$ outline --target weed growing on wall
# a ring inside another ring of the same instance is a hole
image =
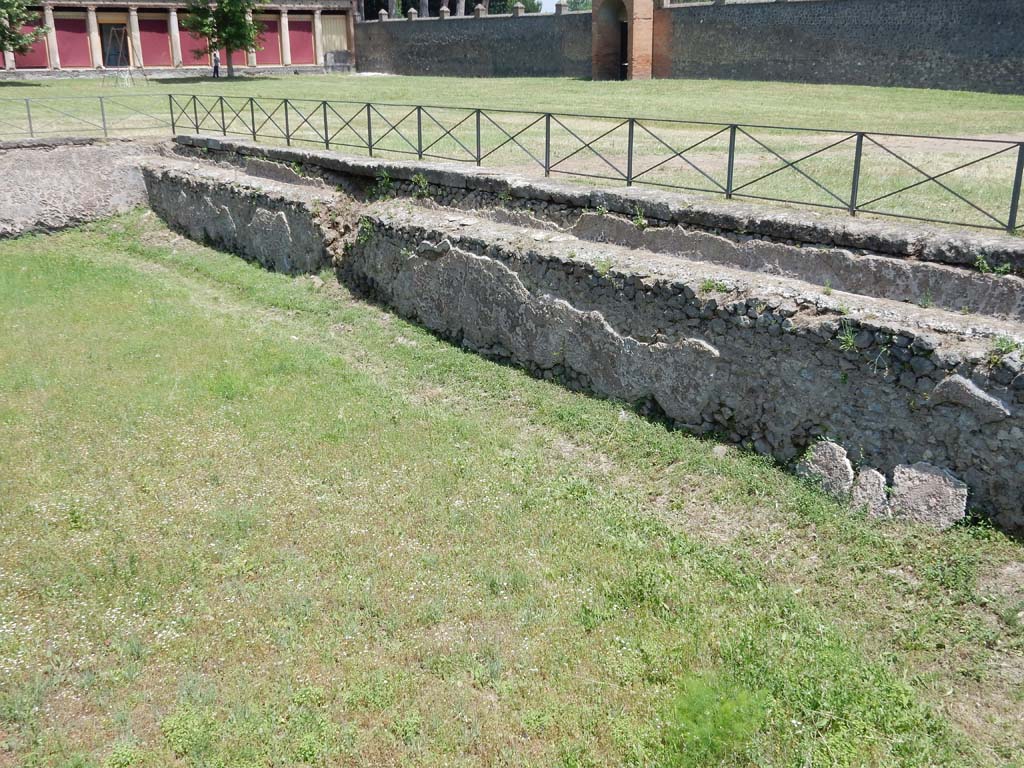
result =
[[[844,322],[837,336],[837,339],[841,350],[848,352],[856,351],[855,335],[854,330],[848,322]]]
[[[429,197],[429,184],[427,178],[421,173],[417,173],[412,176],[411,181],[414,188],[414,198],[421,199]]]
[[[356,240],[357,243],[362,244],[368,243],[373,234],[374,228],[373,222],[368,217],[362,217],[359,222]]]
[[[988,362],[990,366],[994,367],[1000,364],[1005,357],[1016,352],[1021,350],[1021,345],[1017,343],[1013,338],[1005,337],[999,337],[994,341],[993,346],[988,355]]]
[[[380,169],[376,176],[376,181],[371,193],[372,197],[378,200],[384,200],[389,199],[395,196],[395,187],[394,182],[389,173],[386,169]]]

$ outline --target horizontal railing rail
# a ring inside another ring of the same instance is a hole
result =
[[[735,199],[767,201],[928,222],[1017,232],[1024,228],[1019,212],[1024,174],[1024,141],[1016,139],[959,137],[675,119],[399,103],[184,94],[9,99],[0,97],[0,138],[45,137],[67,135],[175,135],[182,132],[221,134],[259,141],[353,150],[372,156],[393,155],[523,169],[555,175],[710,194]]]

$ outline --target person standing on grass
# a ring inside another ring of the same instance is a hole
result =
[[[213,69],[213,78],[219,78],[220,64],[220,56],[219,51],[215,50],[212,55]]]

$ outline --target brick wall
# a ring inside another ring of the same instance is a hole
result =
[[[479,19],[468,17],[411,21],[366,22],[356,25],[356,46],[359,70],[411,75],[499,77],[538,76],[561,77],[589,77],[591,73],[591,14],[584,12],[558,16],[542,14],[519,17],[496,16]]]
[[[655,15],[655,76],[683,78],[711,78],[920,87],[1024,94],[1024,3],[1019,0],[808,0],[800,2],[770,2],[728,5],[687,5],[658,10]]]

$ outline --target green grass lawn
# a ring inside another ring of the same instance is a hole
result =
[[[186,93],[367,101],[619,115],[634,115],[674,119],[960,136],[1012,135],[1024,140],[1021,118],[1024,113],[1024,96],[914,89],[711,80],[654,80],[638,82],[600,82],[546,78],[454,78],[394,76],[294,75],[278,77],[160,80],[125,88],[93,78],[34,81],[0,81],[0,97],[87,96]]]
[[[1022,761],[1022,547],[980,523],[943,533],[864,520],[760,459],[666,430],[615,403],[584,397],[468,354],[350,295],[324,273],[325,286],[269,273],[173,235],[142,212],[59,234],[0,242],[0,713],[0,766],[530,765],[545,766],[997,766]]]
[[[289,124],[299,146],[323,147],[323,114],[301,99],[353,101],[327,116],[334,150],[366,154],[366,119],[358,113],[365,101],[442,106],[422,116],[423,143],[429,158],[475,162],[476,120],[465,107],[621,116],[840,130],[840,134],[753,128],[737,135],[734,186],[739,194],[846,210],[852,196],[855,140],[849,130],[1000,139],[1004,145],[877,136],[864,142],[858,201],[873,211],[998,229],[1007,226],[1018,151],[1010,142],[1024,139],[1024,97],[974,93],[867,87],[696,80],[657,80],[627,83],[535,78],[501,79],[330,75],[155,81],[126,88],[98,79],[0,82],[0,139],[30,134],[45,136],[75,134],[102,135],[104,128],[114,135],[170,135],[169,93],[228,97],[221,124],[221,105],[212,98],[194,109],[186,104],[175,110],[178,132],[194,132],[187,122],[198,120],[200,132],[219,133],[225,125],[238,138],[250,138],[248,96],[264,98],[263,109],[254,110],[262,142],[281,143],[286,118],[276,99],[293,99]],[[672,124],[652,119],[636,124],[633,170],[639,184],[666,185],[721,196],[727,184],[729,136],[718,126]],[[628,128],[620,120],[562,117],[552,127],[551,159],[557,180],[596,182],[579,174],[605,177],[596,183],[621,186],[627,173]],[[481,121],[481,149],[485,165],[542,175],[546,127],[533,116],[492,113]],[[416,158],[417,116],[407,108],[382,106],[373,115],[376,156]],[[925,181],[927,175],[937,175],[949,190]],[[798,170],[779,167],[803,157]],[[512,134],[533,156],[507,139]],[[672,155],[686,149],[685,159]]]

